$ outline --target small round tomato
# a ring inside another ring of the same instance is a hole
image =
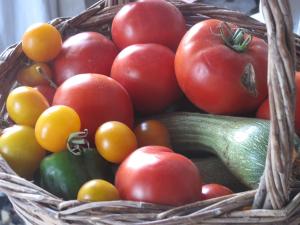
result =
[[[114,185],[104,180],[99,179],[95,179],[89,181],[82,185],[82,186],[79,191],[77,196],[77,200],[85,202],[107,201],[119,200],[119,195],[118,191]]]
[[[228,188],[222,185],[218,184],[204,184],[202,187],[202,200],[204,200],[219,197],[227,195],[233,194],[233,191],[232,191]]]
[[[110,74],[112,64],[114,60],[118,53],[118,51],[114,43],[102,34],[95,32],[83,32],[72,36],[65,40],[63,44],[61,53],[59,55],[53,62],[54,78],[55,82],[59,85],[64,81],[72,76],[79,74],[88,73],[96,73],[105,75],[109,76]]]
[[[22,48],[27,57],[34,61],[41,62],[47,62],[55,58],[59,53],[62,47],[62,39],[60,34],[58,30],[53,26],[49,24],[45,23],[39,23],[31,26],[26,30],[22,38]]]
[[[128,126],[123,123],[115,121],[110,121],[101,125],[97,130],[95,134],[95,142],[97,150],[101,154],[103,158],[110,162],[117,163],[121,162],[132,152],[137,148],[137,142],[136,137],[132,130]]]
[[[39,85],[34,87],[34,89],[38,90],[47,100],[50,105],[51,105],[55,94],[56,90],[55,88],[47,84],[42,84],[44,85]]]
[[[156,120],[149,120],[141,123],[137,126],[136,127],[134,131],[138,142],[138,147],[141,147],[149,145],[156,145],[169,147],[171,146],[170,141],[170,137],[169,132],[165,125],[160,122]]]
[[[6,102],[6,106],[9,117],[17,124],[26,125],[34,127],[37,120],[41,113],[49,107],[48,101],[46,99],[40,92],[31,87],[21,86],[11,91],[8,96]]]
[[[186,31],[186,26],[184,18],[180,11],[175,6],[164,0],[161,1],[157,0],[152,1],[150,0],[143,0],[127,4],[121,8],[114,18],[112,24],[112,37],[117,46],[121,49],[133,44],[148,43],[156,43],[164,45],[176,51],[176,49],[182,37]]]
[[[35,63],[27,67],[23,68],[18,72],[17,77],[17,81],[21,84],[25,86],[31,86],[31,87],[39,85],[45,85],[49,84],[49,81],[44,77],[47,76],[50,80],[52,76],[52,72],[50,68],[47,64],[43,63]]]
[[[71,133],[80,131],[81,124],[80,119],[77,113],[71,108],[67,106],[57,105],[49,108],[42,113],[38,119],[36,123],[35,130],[35,135],[39,144],[47,150],[51,152],[59,152],[65,150],[67,146],[67,142],[68,138]]]
[[[35,171],[39,166],[40,162],[45,155],[45,151],[38,143],[35,137],[34,130],[32,127],[20,125],[14,125],[14,126],[4,129],[2,134],[0,138],[0,154],[17,174],[25,178],[30,179],[32,178]]]
[[[139,112],[145,114],[150,114],[162,112],[164,110],[173,103],[180,97],[181,92],[177,83],[174,68],[174,53],[169,49],[164,46],[157,44],[138,44],[132,45],[122,50],[116,58],[112,66],[111,77],[120,83],[128,92],[131,97],[134,107]]]

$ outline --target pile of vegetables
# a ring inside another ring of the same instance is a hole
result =
[[[14,125],[3,130],[0,139],[0,154],[18,175],[35,182],[50,192],[64,199],[77,199],[81,201],[96,201],[129,200],[176,206],[234,193],[217,180],[205,184],[206,176],[191,159],[191,154],[204,157],[203,152],[211,153],[219,157],[231,173],[247,188],[256,188],[264,168],[269,132],[269,122],[258,118],[269,119],[267,92],[267,44],[262,40],[247,34],[246,30],[218,20],[211,19],[200,22],[188,28],[180,11],[174,5],[162,0],[141,0],[123,6],[112,21],[111,39],[95,32],[83,32],[67,37],[63,40],[58,30],[50,24],[43,23],[30,26],[22,38],[22,48],[28,60],[16,76],[19,85],[9,93],[6,103],[7,112]],[[296,129],[300,134],[300,118],[296,118]],[[194,107],[191,113],[189,107],[185,107],[186,103]],[[296,73],[296,81],[300,80],[300,73]],[[296,148],[300,142],[296,136],[295,141]],[[210,175],[219,172],[211,171]]]

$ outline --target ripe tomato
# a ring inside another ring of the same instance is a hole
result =
[[[226,31],[227,27],[222,21],[211,19],[200,22],[192,27],[184,36],[177,50],[175,58],[175,68],[177,80],[181,88],[190,101],[194,103],[197,107],[210,113],[217,114],[239,115],[254,112],[261,103],[267,97],[267,44],[261,39],[253,37],[247,48],[244,48],[242,53],[238,49],[234,50],[225,44],[220,33],[220,29],[224,29],[224,36],[228,36]],[[236,29],[236,32],[241,32],[241,30]],[[237,46],[242,45],[237,42]],[[243,32],[238,35],[242,36]]]
[[[17,174],[23,177],[31,180],[35,171],[39,166],[40,162],[46,154],[45,150],[40,146],[36,140],[33,128],[28,126],[20,125],[14,125],[14,126],[4,129],[2,134],[0,138],[0,154]]]
[[[25,68],[21,69],[18,73],[17,77],[17,81],[21,84],[25,86],[29,86],[31,87],[39,85],[45,85],[49,84],[49,81],[45,79],[44,75],[45,76],[49,77],[50,80],[52,76],[52,72],[50,68],[47,64],[43,63],[35,63]],[[40,73],[38,69],[39,67],[43,74]]]
[[[52,104],[53,99],[56,91],[56,89],[47,84],[42,84],[44,85],[39,85],[33,88],[39,91],[47,100],[49,104]]]
[[[299,136],[300,134],[300,71],[297,71],[295,75],[296,93],[296,101],[295,118],[295,131]],[[270,112],[269,103],[269,99],[266,99],[260,106],[257,111],[256,113],[256,117],[258,118],[270,120]]]
[[[114,60],[118,53],[117,49],[112,41],[111,41],[101,34],[94,32],[84,32],[77,34],[70,37],[64,41],[61,53],[54,61],[53,70],[54,68],[54,78],[57,84],[59,85],[64,81],[72,76],[79,74],[86,73],[97,73],[105,75],[110,75],[111,66]]]
[[[115,179],[115,184],[120,194],[121,199],[125,200],[142,201],[166,205],[177,206],[197,201],[199,198],[199,191],[201,188],[201,179],[197,167],[187,158],[179,154],[175,153],[169,148],[160,146],[147,146],[138,149],[128,156],[121,164],[117,171]]]
[[[34,127],[37,120],[41,113],[49,107],[48,101],[46,99],[40,92],[31,87],[22,86],[16,88],[10,92],[7,98],[6,102],[6,106],[9,117],[16,123],[22,125],[26,125]]]
[[[112,24],[112,37],[117,46],[121,49],[133,44],[150,43],[155,43],[165,45],[175,51],[182,37],[186,31],[186,27],[184,18],[180,11],[174,6],[166,1],[162,1],[154,0],[156,1],[147,0],[145,1],[136,1],[136,2],[127,4],[121,8],[114,18]]]
[[[218,184],[204,184],[202,187],[202,200],[206,200],[209,199],[223,196],[233,194],[233,191],[232,191],[228,188],[222,185]]]
[[[119,195],[118,191],[114,185],[104,180],[99,179],[95,179],[89,181],[82,185],[82,186],[79,191],[77,196],[77,200],[85,202],[107,201],[119,200]]]
[[[37,120],[35,128],[35,135],[38,142],[42,147],[51,152],[59,152],[65,150],[67,146],[67,142],[68,138],[71,133],[80,131],[81,124],[80,119],[77,113],[71,107],[60,105],[56,105],[58,106],[53,106],[44,111]]]
[[[127,92],[119,83],[107,76],[96,74],[80,74],[72,77],[65,81],[56,91],[53,101],[53,105],[66,105],[71,107],[79,114],[82,125],[82,129],[88,129],[89,133],[89,140],[93,142],[97,128],[103,123],[109,121],[117,121],[125,123],[127,126],[132,127],[133,121],[133,112],[131,100]]]
[[[95,141],[96,147],[100,155],[105,159],[110,162],[115,163],[119,163],[123,161],[127,156],[137,148],[137,142],[136,137],[132,130],[127,126],[121,122],[113,121],[108,121],[110,122],[103,123],[97,130],[95,134]]]
[[[114,61],[111,72],[111,77],[116,80],[122,85],[123,85],[130,95],[135,109],[144,114],[157,113],[162,111],[180,97],[180,90],[177,83],[174,70],[174,53],[164,46],[156,44],[137,44],[128,47],[121,51]]]
[[[55,58],[59,53],[62,47],[62,39],[60,34],[58,30],[53,26],[49,24],[45,23],[39,23],[31,26],[26,30],[22,38],[22,48],[27,57],[34,61],[41,62],[47,62]]]
[[[170,147],[171,146],[170,141],[170,137],[169,132],[166,126],[160,122],[156,120],[149,120],[141,123],[137,126],[136,126],[134,131],[138,142],[138,146],[141,147],[151,145],[157,145],[161,146]]]

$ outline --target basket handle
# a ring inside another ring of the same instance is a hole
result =
[[[268,41],[268,86],[270,107],[271,121],[268,149],[264,174],[261,179],[261,181],[253,203],[253,208],[280,209],[284,207],[289,201],[290,195],[291,178],[294,148],[294,125],[295,103],[295,47],[292,29],[292,19],[289,1],[275,0],[262,0],[261,5],[263,10],[263,14],[266,22]]]
[[[108,7],[115,5],[122,5],[130,2],[130,0],[105,0],[105,6]]]

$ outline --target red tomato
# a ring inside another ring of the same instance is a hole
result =
[[[222,185],[218,184],[204,184],[202,187],[202,200],[206,200],[209,199],[223,196],[233,194],[233,191],[232,191],[228,188]]]
[[[39,91],[48,101],[49,104],[52,104],[53,98],[56,91],[57,90],[49,85],[48,85],[42,84],[44,85],[39,85],[33,88]]]
[[[54,78],[57,84],[59,85],[64,81],[70,77],[78,74],[87,73],[96,73],[105,75],[109,75],[110,73],[112,63],[118,52],[116,47],[113,42],[108,39],[100,33],[92,32],[83,32],[78,34],[77,34],[70,37],[64,41],[61,52],[58,57],[54,60],[53,69],[54,67]]]
[[[125,123],[127,126],[132,127],[133,123],[133,110],[130,98],[127,92],[119,83],[107,76],[96,74],[81,74],[72,77],[65,81],[56,91],[53,101],[53,105],[65,105],[74,109],[80,117],[82,130],[83,129],[87,128],[89,133],[89,139],[94,141],[94,136],[97,128],[103,123],[109,121],[117,121]]]
[[[123,85],[130,95],[135,109],[140,112],[145,114],[156,113],[160,112],[167,108],[171,104],[180,97],[180,90],[177,83],[174,70],[174,53],[164,46],[156,44],[135,44],[137,45],[132,45],[122,50],[116,58],[113,64],[111,72],[111,77],[116,80],[122,85]]]
[[[300,71],[299,71],[295,74],[296,92],[296,101],[295,120],[295,131],[299,136],[300,134],[300,89]],[[269,103],[269,99],[266,99],[260,106],[257,111],[256,113],[256,117],[258,118],[270,120],[270,112]]]
[[[115,180],[115,184],[120,193],[121,199],[128,200],[149,202],[159,204],[177,206],[197,201],[199,198],[199,191],[201,188],[202,181],[197,168],[189,159],[179,154],[175,153],[170,148],[159,146],[146,146],[136,150],[123,161],[117,171]]]
[[[166,1],[154,0],[155,1],[148,0],[144,1],[137,1],[133,3],[126,4],[115,16],[112,23],[112,37],[117,46],[121,49],[133,44],[150,43],[155,43],[164,45],[176,51],[176,49],[182,37],[186,31],[186,27],[184,18],[180,11],[174,6]]]
[[[186,33],[181,42],[176,53],[175,60],[175,67],[176,75],[179,85],[189,100],[201,109],[214,114],[226,114],[231,115],[244,114],[255,111],[267,95],[267,44],[261,39],[254,37],[248,46],[243,52],[239,52],[225,45],[220,33],[220,28],[224,26],[224,35],[227,35],[226,27],[222,21],[211,19],[200,22],[195,25]]]

